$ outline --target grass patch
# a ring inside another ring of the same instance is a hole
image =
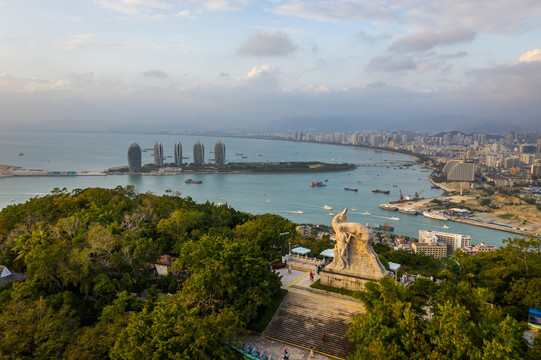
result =
[[[255,319],[254,319],[247,324],[247,328],[262,333],[270,321],[287,293],[287,290],[281,289],[277,296],[273,300],[269,305],[263,308],[259,309],[258,314]]]
[[[508,219],[508,220],[512,219],[516,219],[516,216],[512,214],[506,213],[507,214],[502,214],[497,216],[503,219]]]
[[[336,293],[344,295],[353,297],[354,291],[346,289],[333,287],[331,286],[326,285],[322,285],[319,279],[309,286],[316,289],[324,290],[324,291]]]

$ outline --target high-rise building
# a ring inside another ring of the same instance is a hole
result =
[[[509,157],[504,159],[503,166],[504,168],[508,169],[516,167],[520,167],[520,158],[518,157]]]
[[[141,150],[140,146],[136,143],[132,143],[134,144],[131,144],[128,150],[127,156],[128,160],[128,167],[130,172],[140,172],[141,170]]]
[[[174,161],[176,166],[181,166],[182,164],[182,147],[180,142],[178,141],[177,140],[174,146]]]
[[[537,150],[537,144],[521,144],[519,147],[520,152],[526,154],[535,154]]]
[[[225,165],[225,156],[226,152],[225,149],[225,145],[222,141],[218,141],[215,145],[214,151],[215,155],[215,164],[218,165]]]
[[[195,143],[193,148],[194,164],[200,166],[204,165],[204,147],[202,142],[200,141],[199,141]]]
[[[432,243],[436,241],[443,243],[447,245],[447,254],[453,254],[454,251],[460,248],[463,248],[471,246],[471,236],[453,233],[449,233],[436,231],[419,230],[419,243]]]
[[[161,143],[162,142],[157,141],[154,146],[154,165],[159,167],[163,166],[163,158],[164,160],[163,151],[163,147]]]
[[[535,154],[522,154],[521,153],[520,158],[521,163],[523,163],[527,165],[531,165],[534,164],[535,160]]]
[[[416,243],[411,244],[414,253],[418,254],[420,253],[431,256],[435,258],[443,258],[447,257],[447,247],[446,243],[434,241],[436,242]]]
[[[454,160],[450,160],[444,167],[442,171],[447,174],[447,181],[473,182],[475,178],[476,167],[474,163],[461,162],[457,162]]]
[[[532,164],[531,167],[531,174],[536,177],[541,177],[541,164]]]

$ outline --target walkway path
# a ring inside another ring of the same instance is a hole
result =
[[[348,325],[354,315],[364,311],[361,303],[353,299],[312,289],[308,286],[312,283],[309,276],[310,269],[295,266],[291,273],[284,269],[277,270],[282,276],[282,287],[287,289],[288,293],[276,313],[262,335],[249,335],[244,338],[244,342],[259,349],[264,350],[266,354],[273,355],[275,359],[280,359],[283,355],[284,349],[288,350],[291,359],[310,359],[310,348],[314,349],[314,359],[344,359],[346,355],[354,351],[354,346],[345,336]],[[314,282],[318,279],[318,275],[314,274]],[[326,333],[323,342],[322,333]]]

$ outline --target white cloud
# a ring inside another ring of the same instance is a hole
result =
[[[55,41],[56,45],[66,50],[73,50],[83,48],[111,48],[146,49],[152,49],[160,51],[173,51],[188,52],[188,50],[185,46],[177,45],[144,44],[130,44],[112,43],[101,41],[97,41],[97,36],[93,34],[79,34],[77,35],[71,35],[69,39],[56,39]]]
[[[409,57],[401,55],[390,54],[390,55],[377,56],[371,59],[367,69],[369,71],[395,72],[400,71],[409,70],[413,70],[417,68],[417,65],[413,59]]]
[[[190,3],[199,4],[207,10],[210,11],[223,11],[238,10],[244,8],[248,4],[252,2],[251,0],[189,0]]]
[[[277,75],[277,70],[272,66],[268,64],[264,64],[258,67],[254,67],[249,71],[247,75],[237,77],[233,83],[233,86],[252,86],[258,89],[272,88],[276,87],[278,82]]]
[[[125,14],[135,16],[146,18],[156,19],[156,16],[150,16],[148,15],[158,11],[165,11],[169,12],[173,15],[184,17],[192,17],[205,11],[227,11],[240,10],[253,1],[249,0],[188,0],[184,1],[172,0],[95,0],[100,7]],[[176,9],[181,6],[185,9],[180,10]],[[187,9],[187,7],[192,7],[192,9]],[[161,17],[167,16],[162,14]]]
[[[541,49],[533,49],[535,50],[528,51],[520,56],[518,62],[540,62],[541,60]]]
[[[53,80],[46,80],[34,77],[28,78],[15,77],[4,73],[0,74],[0,90],[5,91],[8,89],[14,93],[19,94],[30,94],[38,92],[47,92],[64,90],[68,90],[71,84],[69,80],[65,79]]]
[[[266,33],[260,30],[250,35],[248,39],[243,43],[238,52],[241,55],[250,55],[258,57],[267,56],[282,56],[287,55],[295,51],[297,47],[293,42],[287,33],[280,31],[273,33]]]
[[[541,104],[539,101],[539,95],[541,92],[541,61],[526,61],[512,64],[513,65],[505,65],[484,69],[478,69],[469,71],[465,74],[476,79],[477,90],[489,97],[508,102],[514,101],[518,104],[533,101],[536,105],[539,111]]]
[[[435,47],[471,41],[475,38],[476,34],[474,31],[467,29],[455,29],[439,32],[428,31],[405,37],[398,39],[392,43],[389,49],[392,51],[424,51],[429,50]]]
[[[537,0],[474,0],[431,1],[409,0],[403,0],[398,2],[394,0],[377,0],[367,1],[351,0],[331,1],[287,0],[275,6],[272,11],[279,14],[332,22],[345,22],[366,21],[373,24],[414,27],[419,30],[439,30],[459,27],[475,29],[477,31],[499,34],[520,31],[527,29],[537,28],[541,27],[541,3]]]
[[[158,0],[96,0],[99,5],[104,8],[124,13],[126,14],[133,15],[151,11],[154,9],[166,9],[170,8],[170,4],[166,1]]]
[[[177,12],[176,16],[177,15],[179,17],[190,17],[192,16],[190,10],[184,10]]]
[[[346,22],[372,20],[376,22],[384,22],[389,23],[398,21],[399,16],[394,13],[392,8],[388,6],[384,6],[385,1],[354,1],[350,0],[336,1],[314,1],[290,0],[284,2],[272,9],[275,12],[282,15],[295,16],[323,21],[338,22]]]

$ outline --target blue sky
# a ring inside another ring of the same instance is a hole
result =
[[[537,0],[477,0],[421,1],[417,0],[325,1],[279,0],[272,1],[228,0],[0,0],[0,129],[60,121],[84,128],[102,129],[141,123],[189,123],[224,128],[253,126],[286,117],[305,116],[323,117],[341,115],[371,120],[376,130],[378,123],[408,124],[416,131],[416,119],[429,119],[443,129],[450,129],[453,118],[467,118],[471,121],[513,124],[524,129],[541,128],[541,2]]]

